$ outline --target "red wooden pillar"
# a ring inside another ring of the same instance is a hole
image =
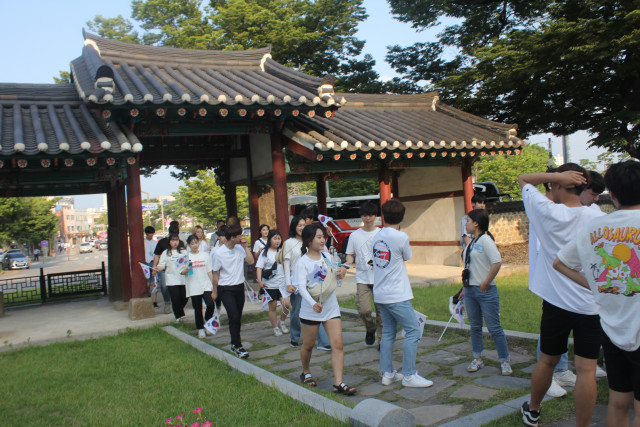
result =
[[[466,213],[472,210],[472,198],[474,194],[473,184],[472,177],[472,166],[471,162],[464,162],[462,168],[462,181],[463,185],[464,205],[464,209]]]
[[[392,177],[391,186],[391,190],[393,198],[398,198],[400,197],[399,188],[398,176],[398,172],[393,172]]]
[[[317,201],[318,213],[323,215],[327,215],[327,202],[326,181],[324,175],[316,175],[316,189]]]
[[[380,204],[380,206],[384,205],[387,201],[391,200],[391,192],[390,175],[388,167],[385,161],[380,162],[379,177]],[[382,217],[383,226],[384,224],[384,217]]]
[[[107,234],[108,240],[111,244],[107,248],[109,280],[108,281],[108,289],[110,302],[123,300],[122,270],[121,257],[121,249],[119,239],[120,234],[118,226],[117,207],[117,187],[115,182],[111,182],[107,192],[107,207],[108,223]]]
[[[276,132],[271,134],[271,150],[273,174],[273,183],[275,206],[277,229],[281,231],[288,231],[289,227],[288,198],[286,182],[286,170],[285,161],[282,143],[282,137],[280,133]]]
[[[145,263],[144,242],[144,228],[142,214],[142,207],[140,177],[140,167],[137,160],[135,164],[127,166],[127,213],[129,236],[131,273],[132,298],[142,298],[147,296],[147,283],[143,272],[138,263]]]
[[[253,179],[252,160],[250,145],[250,140],[248,135],[242,135],[242,142],[247,154],[247,181],[249,205],[249,211],[252,242],[256,242],[259,237],[260,216],[259,215],[259,197],[257,181]]]
[[[109,242],[109,244],[119,244],[120,248],[120,266],[122,282],[122,293],[123,301],[128,302],[132,297],[132,290],[131,273],[129,253],[129,244],[127,232],[127,220],[126,201],[125,186],[123,182],[119,182],[115,188],[115,216],[119,233],[117,242]]]

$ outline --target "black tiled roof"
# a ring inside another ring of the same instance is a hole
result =
[[[336,112],[334,118],[300,116],[286,125],[284,131],[285,136],[311,149],[322,151],[419,150],[423,151],[476,152],[516,151],[524,146],[524,142],[516,136],[516,126],[493,122],[461,111],[440,102],[436,92],[411,95],[342,94],[348,102]]]
[[[70,84],[12,84],[0,83],[0,156],[10,156],[18,154],[31,155],[41,154],[56,155],[63,153],[75,154],[84,153],[98,154],[103,152],[118,153],[125,151],[137,152],[142,150],[142,146],[136,137],[127,129],[115,123],[106,124],[104,121],[96,119],[85,103],[80,100],[74,86]]]
[[[270,48],[241,51],[194,50],[141,45],[106,39],[84,32],[85,40],[82,55],[71,62],[71,69],[78,92],[84,101],[102,104],[120,105],[159,104],[168,103],[172,104],[249,105],[277,106],[330,107],[340,103],[340,98],[333,97],[333,87],[329,81],[296,72],[271,59]]]

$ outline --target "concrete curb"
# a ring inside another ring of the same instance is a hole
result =
[[[231,367],[244,374],[251,375],[265,385],[276,388],[280,392],[291,397],[296,400],[330,416],[343,421],[351,421],[352,425],[365,426],[415,426],[415,417],[407,410],[386,402],[375,399],[366,399],[360,402],[352,409],[339,403],[283,378],[223,351],[171,326],[164,326],[163,330],[204,353],[226,363]],[[368,412],[369,416],[364,417],[363,412]],[[376,408],[375,412],[370,408]]]

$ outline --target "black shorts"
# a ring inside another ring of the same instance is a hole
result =
[[[311,320],[300,318],[300,322],[303,324],[309,325],[312,326],[317,326],[325,322]],[[337,316],[328,320],[331,320],[336,319],[340,319],[341,317],[342,316]]]
[[[599,355],[601,336],[601,330],[600,319],[598,315],[588,315],[571,312],[558,307],[543,300],[541,325],[540,332],[541,352],[553,356],[557,356],[561,355],[567,351],[567,344],[570,333],[573,331],[574,344],[574,351],[575,355],[588,359],[597,359]]]
[[[281,293],[279,289],[272,289],[264,288],[265,292],[270,296],[273,301],[277,301],[281,299],[282,297]]]
[[[622,393],[633,392],[635,400],[640,401],[640,349],[633,351],[625,351],[614,345],[606,334],[602,331],[602,343],[609,388],[614,391]]]

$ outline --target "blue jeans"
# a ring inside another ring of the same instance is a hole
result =
[[[415,364],[418,345],[420,338],[420,330],[416,316],[413,308],[411,302],[409,300],[401,302],[388,304],[377,303],[379,308],[383,323],[382,336],[380,348],[380,370],[383,372],[393,372],[393,347],[398,329],[398,323],[406,332],[404,339],[403,348],[403,357],[402,374],[407,377],[416,374]]]
[[[568,352],[566,352],[561,355],[561,357],[554,370],[554,373],[559,373],[559,374],[563,373],[569,369],[568,364]],[[541,359],[540,358],[540,338],[538,339],[537,350],[537,360]]]
[[[157,284],[160,292],[161,292],[165,304],[168,304],[171,300],[169,293],[169,291],[166,285],[165,278],[165,271],[158,271],[156,272],[158,279]]]
[[[302,297],[298,294],[291,294],[290,297],[291,310],[290,321],[290,338],[291,342],[299,343],[301,335],[301,327],[299,314],[302,300]],[[327,334],[324,328],[323,324],[321,324],[318,331],[317,338],[317,345],[320,347],[324,347],[328,346],[330,342]]]
[[[483,351],[483,318],[495,344],[499,359],[501,362],[510,360],[506,337],[500,324],[499,311],[499,295],[496,286],[491,286],[487,292],[480,292],[478,286],[470,286],[465,288],[464,299],[464,303],[469,321],[472,344],[473,357],[478,358],[482,357]]]

